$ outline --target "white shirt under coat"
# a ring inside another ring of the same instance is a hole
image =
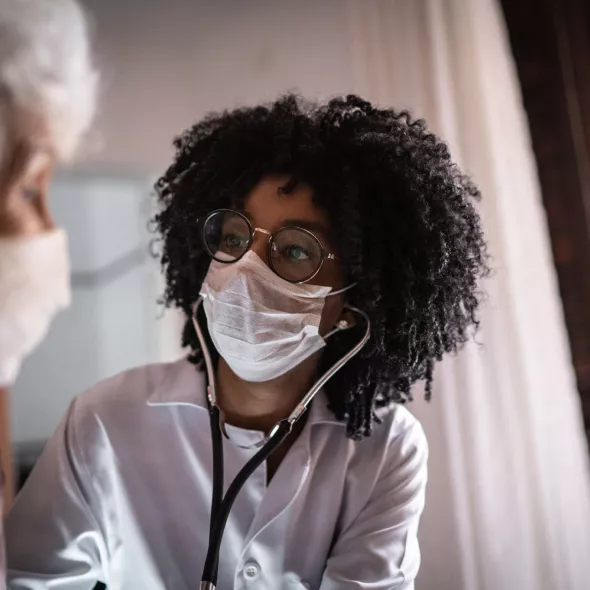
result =
[[[98,579],[105,582],[109,590],[197,590],[208,543],[212,474],[210,431],[203,374],[185,359],[174,364],[158,364],[130,370],[98,385],[75,400],[44,452],[6,520],[9,589],[91,590]],[[401,405],[384,412],[384,420],[371,436],[357,443],[345,437],[346,428],[327,408],[324,394],[317,395],[304,428],[267,486],[266,465],[261,465],[241,490],[230,514],[221,546],[218,590],[290,590],[307,588],[325,590],[412,590],[420,561],[417,533],[427,478],[427,444],[420,423]],[[227,427],[232,440],[224,439],[225,489],[255,451],[242,449],[234,443],[262,440],[260,432]]]

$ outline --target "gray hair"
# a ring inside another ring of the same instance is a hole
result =
[[[11,112],[5,103],[0,110],[0,157],[2,157],[2,136],[6,135],[7,118],[17,114],[38,118],[47,129],[52,148],[61,160],[68,159],[74,152],[81,137],[91,124],[95,112],[98,75],[92,64],[87,24],[82,10],[75,0],[0,0],[0,102],[9,102],[12,109],[16,108],[18,113]]]

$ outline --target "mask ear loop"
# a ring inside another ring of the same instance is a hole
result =
[[[327,297],[335,296],[343,293],[355,287],[359,283],[355,282],[338,290],[329,292],[326,296]]]

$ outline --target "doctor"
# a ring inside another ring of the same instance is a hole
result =
[[[478,280],[486,271],[486,250],[473,200],[480,193],[452,162],[446,146],[406,113],[376,107],[352,95],[317,107],[289,94],[270,105],[211,115],[178,138],[176,159],[156,185],[162,209],[156,220],[162,240],[167,304],[180,307],[188,316],[183,341],[191,350],[188,360],[133,369],[103,382],[76,399],[43,454],[7,520],[9,588],[91,589],[99,579],[111,590],[198,589],[210,543],[210,524],[219,522],[219,508],[211,515],[214,466],[223,457],[223,492],[259,451],[261,443],[294,412],[317,378],[361,344],[361,348],[326,383],[280,446],[252,472],[235,499],[223,532],[216,582],[200,588],[360,590],[413,589],[420,562],[417,534],[426,484],[427,444],[419,422],[404,408],[412,383],[424,379],[430,396],[434,362],[463,345],[477,323]],[[222,431],[214,462],[211,440]],[[210,419],[219,408],[221,425]]]
[[[97,76],[91,63],[86,23],[80,7],[71,0],[0,0],[0,396],[2,404],[0,419],[1,448],[4,461],[10,457],[7,402],[8,390],[16,378],[23,360],[43,338],[55,313],[69,302],[69,271],[66,236],[55,224],[51,215],[48,192],[52,171],[57,162],[65,162],[73,156],[79,140],[90,124],[94,112]],[[2,531],[0,527],[0,579],[4,579]]]

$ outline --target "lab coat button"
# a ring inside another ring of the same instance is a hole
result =
[[[258,576],[260,572],[260,568],[259,564],[255,561],[249,561],[245,563],[243,571],[245,576],[250,579],[254,579]]]

